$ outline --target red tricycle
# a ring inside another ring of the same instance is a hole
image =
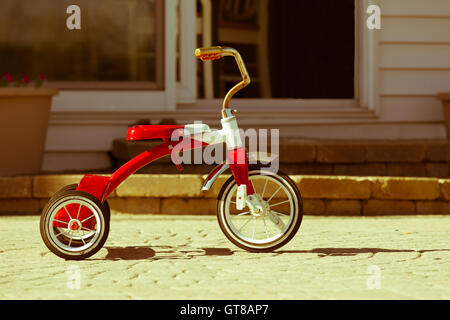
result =
[[[270,252],[283,246],[295,236],[301,224],[303,208],[301,195],[295,183],[286,175],[280,172],[272,172],[261,165],[261,161],[269,162],[274,160],[274,156],[266,153],[247,153],[239,131],[234,110],[229,109],[229,103],[233,95],[250,83],[250,78],[240,54],[234,48],[222,47],[198,48],[194,54],[203,61],[219,59],[226,56],[231,56],[235,58],[243,79],[227,93],[222,106],[221,130],[211,130],[207,124],[169,125],[141,125],[128,128],[127,141],[163,139],[161,144],[137,156],[121,167],[110,176],[85,175],[78,184],[68,185],[57,191],[45,206],[40,219],[40,232],[43,240],[48,249],[58,256],[68,260],[81,260],[90,257],[101,249],[108,237],[110,225],[110,210],[107,200],[108,196],[128,177],[149,163],[162,157],[171,155],[173,162],[181,169],[176,150],[184,151],[207,146],[225,143],[227,149],[225,161],[214,169],[205,180],[202,190],[208,191],[218,176],[230,169],[232,174],[222,187],[218,195],[217,216],[220,227],[227,238],[238,247],[253,252]],[[251,165],[250,161],[255,161],[256,165]]]

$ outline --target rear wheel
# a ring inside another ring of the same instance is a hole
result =
[[[71,191],[76,190],[76,189],[78,186],[78,184],[71,184],[61,187],[58,191],[54,192],[56,193],[52,196],[55,197],[62,193],[66,191]],[[108,203],[106,199],[103,203],[103,205],[105,208],[105,217],[109,222],[110,220],[110,208]]]
[[[55,192],[53,196],[57,196],[58,194],[63,192],[72,190],[76,190],[76,189],[78,186],[78,184],[68,184],[70,185],[66,185],[62,187],[57,191]]]
[[[42,239],[49,250],[58,256],[67,260],[80,260],[85,259],[93,255],[101,249],[107,239],[109,232],[109,219],[105,219],[108,214],[107,210],[103,204],[95,197],[87,193],[80,191],[69,190],[60,192],[50,199],[42,213],[40,221],[40,231]]]

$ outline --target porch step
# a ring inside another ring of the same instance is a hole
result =
[[[351,141],[309,140],[294,138],[281,138],[279,143],[280,169],[288,174],[331,175],[362,176],[432,177],[441,178],[450,178],[449,170],[450,152],[450,142],[446,140],[385,141],[363,141],[355,140]],[[150,147],[162,143],[157,141],[129,142],[124,139],[114,140],[111,156],[116,168]],[[167,157],[141,169],[140,173],[178,173],[177,169],[171,163],[171,157]],[[184,165],[184,173],[190,173],[205,174],[211,170],[211,166],[203,165]],[[276,149],[269,144],[266,149],[267,151],[277,153]]]
[[[301,191],[304,202],[304,215],[350,216],[450,214],[450,179],[423,178],[381,177],[323,176],[290,175]],[[216,214],[217,196],[221,187],[229,175],[220,176],[209,192],[201,192],[204,176],[197,174],[136,174],[128,178],[111,196],[108,201],[113,213],[158,214],[177,215],[181,214],[212,215]],[[0,178],[0,214],[39,214],[50,197],[62,186],[79,182],[83,175],[43,175],[32,176]]]

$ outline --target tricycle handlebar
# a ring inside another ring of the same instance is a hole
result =
[[[232,48],[216,46],[217,47],[199,48],[195,50],[195,56],[203,61],[216,60],[226,56],[233,56],[237,63],[243,80],[236,85],[229,91],[224,100],[222,107],[222,112],[229,107],[229,103],[232,97],[239,91],[245,87],[250,84],[251,80],[246,68],[243,60],[241,56],[238,51]]]

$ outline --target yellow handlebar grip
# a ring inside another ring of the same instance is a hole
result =
[[[219,59],[223,57],[222,52],[223,54],[223,48],[219,46],[215,47],[201,48],[199,48],[195,50],[195,54],[197,58],[201,59],[202,61],[215,60]]]

